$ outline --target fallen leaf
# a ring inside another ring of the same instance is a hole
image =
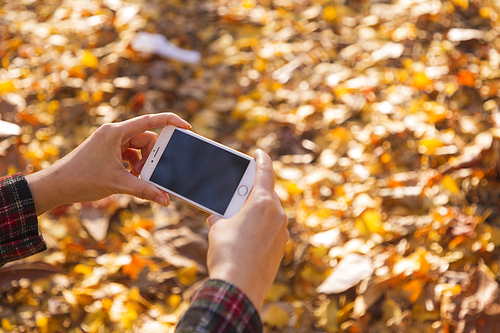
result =
[[[371,276],[374,271],[372,261],[369,257],[359,254],[353,253],[345,256],[321,285],[316,289],[318,293],[333,294],[338,294],[356,285],[362,280]]]
[[[195,266],[199,274],[206,274],[207,270],[206,263],[206,255],[208,248],[208,243],[206,239],[196,234],[186,227],[181,227],[177,229],[165,229],[156,231],[153,235],[154,247],[155,254],[160,258],[178,267],[190,267]]]

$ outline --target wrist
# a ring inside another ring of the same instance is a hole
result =
[[[60,184],[64,182],[60,171],[55,164],[52,166],[30,175],[25,176],[32,195],[34,200],[36,212],[38,216],[53,208],[70,202],[68,194],[63,193],[63,188]]]
[[[242,272],[241,268],[234,270],[223,270],[219,271],[215,270],[213,273],[209,273],[209,278],[219,280],[225,281],[233,285],[243,292],[253,305],[259,314],[261,313],[262,304],[266,294],[262,295],[262,287],[257,278],[250,276],[244,272]]]

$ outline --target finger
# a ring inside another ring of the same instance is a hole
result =
[[[134,163],[132,170],[132,174],[139,175],[147,160],[159,136],[153,132],[147,131],[132,138],[129,142],[129,146],[132,148],[141,149],[141,156],[142,158]]]
[[[137,149],[141,149],[141,155],[142,159],[143,159],[147,158],[150,154],[158,138],[158,135],[153,132],[147,131],[145,132],[140,134],[132,138],[129,142],[129,147]]]
[[[121,188],[121,193],[129,194],[142,199],[152,201],[157,203],[165,207],[169,205],[170,199],[168,195],[164,192],[155,186],[143,180],[136,177],[129,173],[126,173],[126,176],[122,177]]]
[[[188,129],[192,126],[190,124],[178,116],[172,113],[160,113],[158,114],[151,114],[138,117],[117,124],[122,131],[123,135],[123,141],[126,142],[138,135],[150,129],[162,127],[169,125],[173,125],[182,128]]]
[[[262,189],[269,192],[273,192],[274,190],[275,176],[272,164],[271,158],[266,153],[259,149],[257,149],[254,154],[254,157],[256,161],[256,172],[254,184],[254,187]]]
[[[133,165],[133,172],[135,175],[139,175],[141,172],[147,160],[147,157],[143,157],[143,158]]]
[[[130,139],[129,144],[130,147],[138,149],[142,149],[146,147],[152,149],[158,138],[158,135],[155,133],[150,131],[146,131]]]
[[[129,165],[132,170],[133,170],[135,164],[139,162],[140,160],[139,152],[137,150],[133,149],[128,149],[123,153],[122,154],[122,160],[128,162]]]
[[[275,202],[276,205],[280,207],[282,207],[282,205],[281,201],[279,197],[275,191],[273,191],[273,198]]]
[[[212,215],[207,218],[207,225],[208,223],[209,227],[211,227],[218,221],[222,219],[222,217],[216,215]]]

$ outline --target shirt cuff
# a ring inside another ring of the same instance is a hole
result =
[[[245,332],[252,333],[262,332],[262,324],[258,313],[255,307],[243,292],[232,284],[225,281],[212,279],[205,282],[195,295],[190,306],[177,325],[175,332],[179,333],[198,332],[196,333],[211,332]]]
[[[8,262],[24,258],[47,249],[46,245],[39,230],[34,201],[26,179],[21,173],[20,173],[0,179],[0,267]]]

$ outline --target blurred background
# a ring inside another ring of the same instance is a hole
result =
[[[258,147],[271,155],[276,173],[276,190],[289,217],[290,240],[278,275],[261,313],[266,332],[444,332],[498,332],[500,328],[499,268],[500,222],[499,158],[500,2],[490,0],[379,0],[207,0],[133,1],[111,0],[18,0],[0,2],[0,175],[34,172],[49,166],[77,146],[103,123],[120,121],[146,113],[173,111],[191,123],[195,132],[251,155]],[[39,217],[39,226],[50,250],[0,269],[0,332],[171,332],[193,294],[206,277],[207,215],[175,199],[168,208],[126,196],[113,196],[99,202],[62,206]]]

